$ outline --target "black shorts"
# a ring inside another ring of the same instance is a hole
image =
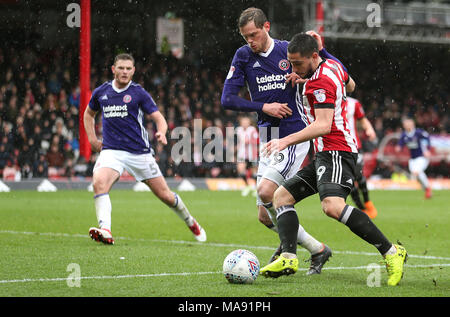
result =
[[[355,170],[357,159],[357,153],[338,151],[317,152],[314,160],[308,165],[282,184],[291,194],[297,202],[305,198],[318,192],[321,201],[327,197],[341,197],[346,199],[352,188],[355,178]]]
[[[363,159],[363,155],[362,153],[358,153],[358,157],[355,169],[355,182],[356,180],[359,184],[360,183],[366,180],[365,179],[363,172],[363,163],[364,163]]]

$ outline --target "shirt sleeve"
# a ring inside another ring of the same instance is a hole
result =
[[[158,107],[149,93],[143,89],[142,90],[142,101],[141,106],[145,113],[150,114],[156,111],[158,111]]]
[[[405,135],[403,132],[400,136],[399,140],[398,141],[398,145],[402,147],[405,145],[405,138],[404,140]]]
[[[260,102],[254,102],[238,96],[241,88],[245,86],[246,82],[245,66],[248,61],[248,56],[242,48],[236,52],[227,75],[224,85],[221,98],[221,103],[224,108],[228,110],[232,110],[248,112],[257,111],[261,110],[264,103]]]
[[[424,144],[428,150],[431,148],[431,144],[430,137],[428,133],[429,132],[427,132],[423,130],[421,130],[421,138],[424,142]]]
[[[355,119],[359,120],[365,117],[365,113],[363,108],[360,102],[358,100],[355,105]]]
[[[336,88],[333,82],[330,80],[323,77],[311,83],[312,85],[308,88],[309,92],[312,96],[314,107],[315,109],[326,108],[330,108],[334,110],[337,96],[336,95]]]
[[[94,90],[92,94],[89,102],[88,105],[92,110],[96,112],[100,110],[100,103],[98,101],[98,88]]]

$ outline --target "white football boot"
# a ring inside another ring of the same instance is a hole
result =
[[[98,242],[101,242],[105,244],[109,244],[113,245],[114,244],[114,240],[113,238],[110,230],[93,227],[89,229],[89,236],[94,240]]]
[[[194,218],[194,224],[188,228],[192,231],[196,240],[200,242],[205,242],[207,239],[206,233],[204,229],[200,226],[196,220]]]

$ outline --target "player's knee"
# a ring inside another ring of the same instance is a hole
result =
[[[103,193],[105,193],[109,191],[109,186],[105,178],[94,178],[93,181],[93,189],[96,194]]]
[[[261,185],[260,183],[257,188],[257,193],[260,198],[262,202],[267,203],[272,202],[274,193],[272,189],[267,186]]]
[[[330,217],[335,219],[339,219],[339,217],[342,211],[343,207],[330,197],[328,197],[323,199],[321,203],[322,207],[322,209],[326,215]]]

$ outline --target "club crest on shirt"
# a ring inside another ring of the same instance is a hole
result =
[[[284,71],[288,70],[290,65],[288,60],[284,59],[283,59],[281,60],[280,60],[279,64],[279,68]]]
[[[127,94],[127,96],[126,94],[123,98],[123,102],[125,103],[129,103],[132,99],[132,98],[131,96]]]
[[[316,99],[319,103],[323,103],[326,99],[325,90],[323,89],[317,89],[319,90],[315,90],[313,93]]]

